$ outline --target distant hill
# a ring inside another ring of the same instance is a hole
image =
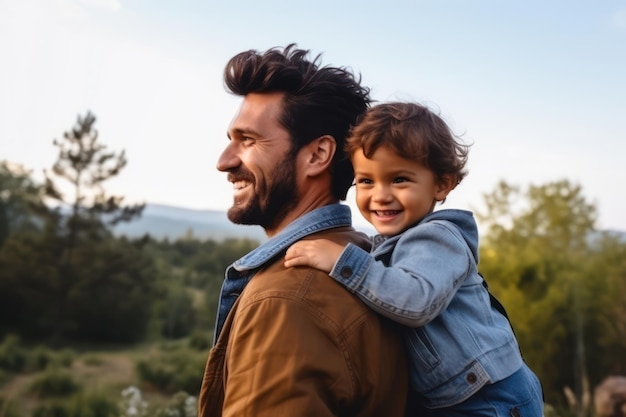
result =
[[[211,239],[219,241],[229,238],[248,238],[262,242],[267,239],[263,229],[258,226],[246,226],[233,224],[228,220],[226,212],[213,210],[197,210],[158,204],[147,204],[141,217],[130,222],[117,224],[114,229],[115,234],[135,238],[148,234],[157,239],[169,238],[173,240],[190,235],[199,239]]]
[[[268,239],[260,226],[247,226],[234,224],[229,221],[225,211],[209,210],[198,210],[159,204],[147,204],[141,217],[128,223],[121,223],[114,228],[114,232],[118,235],[125,235],[131,238],[136,238],[148,234],[157,239],[169,238],[173,240],[190,235],[199,239],[211,239],[219,241],[229,238],[248,238],[263,242]],[[626,231],[606,230],[602,232],[594,232],[590,237],[591,242],[597,241],[603,232],[607,232],[622,242],[626,242]],[[372,226],[354,223],[355,228],[369,235],[376,233]]]

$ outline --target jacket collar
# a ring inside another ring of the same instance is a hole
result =
[[[294,243],[306,236],[322,231],[334,228],[346,226],[351,226],[351,212],[348,206],[341,204],[331,204],[311,211],[300,217],[288,225],[276,235],[232,264],[232,268],[240,272],[258,268],[266,263],[279,254],[283,252]]]

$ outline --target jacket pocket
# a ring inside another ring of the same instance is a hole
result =
[[[415,371],[420,372],[430,372],[436,368],[442,362],[427,334],[422,328],[415,328],[413,329],[408,329],[406,336],[408,353],[412,366],[416,368]]]

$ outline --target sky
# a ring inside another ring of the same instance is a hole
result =
[[[105,186],[110,193],[125,196],[125,203],[157,203],[195,209],[227,210],[232,203],[232,187],[214,166],[227,141],[226,130],[241,100],[224,92],[221,71],[230,57],[247,49],[263,50],[292,43],[321,56],[323,64],[347,67],[360,75],[376,101],[413,100],[434,109],[466,143],[472,143],[468,176],[450,195],[443,207],[480,210],[484,195],[492,192],[499,181],[523,187],[566,179],[581,186],[585,197],[599,209],[598,228],[626,231],[626,39],[626,3],[622,0],[540,0],[512,1],[490,0],[391,0],[384,2],[320,0],[313,2],[281,1],[141,0],[0,0],[0,159],[22,164],[37,178],[56,161],[57,151],[52,142],[74,126],[77,117],[92,111],[101,142],[113,151],[125,151],[129,165]],[[366,224],[354,208],[355,223]],[[353,190],[346,201],[353,207]]]

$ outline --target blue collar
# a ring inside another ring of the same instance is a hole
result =
[[[351,212],[348,206],[340,204],[332,204],[313,210],[298,218],[273,237],[232,264],[232,268],[240,272],[258,268],[268,262],[278,254],[283,252],[294,243],[304,237],[323,230],[346,226],[351,226]]]

